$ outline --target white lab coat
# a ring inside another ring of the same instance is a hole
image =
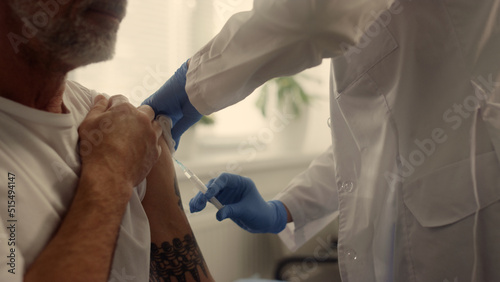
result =
[[[332,57],[331,112],[332,146],[312,163],[309,169],[294,179],[278,197],[287,205],[294,219],[294,226],[283,231],[281,236],[292,249],[297,248],[339,214],[339,265],[343,281],[470,281],[474,267],[477,281],[500,281],[500,112],[500,0],[421,0],[415,1],[363,0],[350,1],[292,0],[256,0],[253,11],[238,14],[231,18],[219,34],[192,58],[187,76],[186,89],[192,103],[202,114],[208,114],[240,101],[266,80],[279,75],[288,75],[319,64],[323,58]]]

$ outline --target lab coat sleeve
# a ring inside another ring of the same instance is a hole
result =
[[[294,178],[290,183],[287,188],[277,195],[275,199],[282,201],[291,213],[293,219],[293,223],[289,223],[285,229],[279,235],[280,237],[290,250],[294,251],[310,239],[334,219],[338,216],[338,194],[334,175],[332,146],[329,149],[311,163],[308,169]]]
[[[394,0],[255,0],[253,10],[236,14],[230,18],[218,35],[191,58],[187,75],[186,90],[191,102],[199,112],[206,115],[219,110],[242,100],[262,84],[271,78],[295,74],[303,70],[320,64],[323,58],[330,58],[338,55],[350,45],[355,44],[360,38],[365,27],[374,20],[374,15],[386,10]]]

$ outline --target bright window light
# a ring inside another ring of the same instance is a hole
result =
[[[219,31],[230,16],[238,12],[252,9],[252,0],[130,0],[127,15],[121,25],[114,59],[110,61],[91,65],[74,71],[70,74],[69,78],[78,82],[87,87],[109,95],[122,94],[128,97],[131,103],[137,106],[146,98],[154,92],[191,56],[211,39]],[[248,98],[236,105],[214,114],[215,122],[214,126],[200,126],[200,133],[212,142],[224,144],[228,140],[244,139],[256,134],[266,126],[266,121],[254,105],[258,95],[250,95]],[[327,98],[328,84],[328,66],[318,71],[311,70],[314,75],[318,73],[323,76],[321,85],[313,85],[315,95],[321,95]],[[323,99],[313,110],[314,114],[320,113],[321,119],[317,124],[326,124],[327,112],[327,99]],[[329,140],[328,133],[322,133],[327,144]],[[319,126],[323,132],[323,126]]]

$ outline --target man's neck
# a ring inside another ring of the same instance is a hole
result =
[[[41,110],[56,113],[64,113],[63,99],[66,77],[66,73],[55,73],[35,67],[31,67],[21,64],[13,65],[14,61],[6,64],[2,63],[3,67],[0,70],[0,96],[30,107]]]

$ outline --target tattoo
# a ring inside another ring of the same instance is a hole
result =
[[[178,185],[177,176],[175,176],[174,181],[174,189],[175,193],[178,198],[178,205],[181,210],[183,210],[183,207],[180,193]]]
[[[184,236],[184,240],[177,238],[173,240],[172,244],[168,242],[163,242],[160,249],[155,243],[151,244],[150,282],[170,282],[174,276],[177,281],[187,281],[187,277],[188,271],[195,281],[201,281],[200,274],[198,268],[200,268],[205,276],[208,277],[206,271],[202,254],[193,235],[188,234]]]

